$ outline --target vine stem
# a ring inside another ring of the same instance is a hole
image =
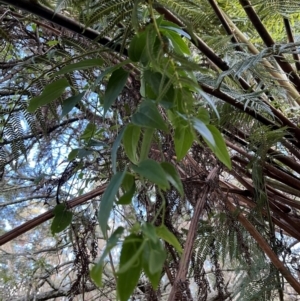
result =
[[[191,258],[193,247],[194,241],[196,236],[198,224],[200,219],[201,214],[205,205],[206,198],[210,190],[209,183],[211,181],[216,177],[219,169],[218,167],[215,167],[209,174],[206,181],[207,183],[204,188],[203,193],[201,199],[197,201],[194,211],[194,214],[192,218],[187,237],[183,253],[180,262],[178,271],[169,296],[168,301],[172,301],[176,299],[176,294],[178,291],[180,284],[185,282],[189,264]]]

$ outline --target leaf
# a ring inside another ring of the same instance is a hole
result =
[[[150,247],[149,266],[149,271],[152,275],[162,271],[162,268],[166,258],[166,253],[163,247],[161,242],[158,239],[156,243],[155,243],[151,241],[150,243]]]
[[[151,262],[150,264],[151,250],[151,241],[147,241],[143,251],[143,269],[146,275],[149,279],[152,285],[154,290],[157,289],[158,286],[160,281],[161,275],[161,270],[155,269],[155,263]],[[157,272],[156,273],[152,273],[153,270],[157,270]],[[151,271],[150,273],[150,266],[152,266]]]
[[[221,134],[218,129],[215,126],[211,125],[206,126],[208,127],[214,138],[215,143],[215,147],[209,143],[210,142],[205,139],[204,138],[205,141],[213,151],[217,158],[230,169],[232,168],[231,163],[230,157],[225,143],[223,138]]]
[[[142,269],[142,261],[140,248],[141,248],[143,242],[142,237],[135,234],[131,234],[125,238],[122,248],[121,252],[120,261],[120,270],[122,270],[125,265],[128,265],[128,262],[131,262],[130,268],[126,269],[126,271],[122,273],[118,273],[117,284],[117,289],[118,295],[121,301],[128,301],[128,300],[135,288],[139,280]],[[131,259],[134,258],[134,261]]]
[[[143,32],[136,34],[133,38],[130,44],[128,51],[129,58],[134,62],[136,62],[140,61],[141,58],[145,48],[146,42],[146,34]]]
[[[130,259],[121,266],[119,267],[118,274],[121,274],[127,272],[135,263],[141,256],[143,249],[145,245],[145,241],[143,241],[143,242],[139,247],[137,251],[133,254],[132,254]]]
[[[181,125],[175,128],[175,134],[174,138],[175,150],[177,158],[177,161],[180,161],[186,154],[191,147],[194,140],[194,135],[189,125],[186,122],[186,125]]]
[[[132,118],[132,123],[136,124],[137,125],[155,129],[159,129],[167,132],[169,130],[168,129],[156,106],[153,102],[149,100],[144,100],[138,110],[138,112],[133,115]]]
[[[169,188],[170,187],[164,169],[155,161],[151,159],[145,159],[145,160],[141,162],[138,166],[132,166],[132,169],[137,173],[151,181],[156,184],[160,187],[165,190]]]
[[[60,97],[63,93],[65,89],[69,84],[67,80],[65,79],[60,79],[47,85],[40,96],[32,98],[29,102],[29,104],[27,108],[28,111],[32,113],[35,112],[36,109],[53,101]]]
[[[134,176],[127,172],[123,180],[122,187],[126,192],[120,197],[118,202],[117,203],[117,204],[122,205],[126,205],[131,203],[133,195],[134,195],[136,189],[135,180]]]
[[[105,249],[104,250],[98,263],[92,268],[90,272],[90,276],[97,286],[101,287],[102,285],[102,274],[104,263],[104,261],[106,257],[109,253],[119,242],[119,240],[124,231],[124,227],[118,227],[110,237],[107,241],[107,244]]]
[[[162,162],[161,165],[164,170],[168,180],[178,191],[182,197],[184,195],[183,186],[180,178],[175,167],[171,164],[167,162]]]
[[[77,63],[70,64],[66,66],[61,69],[55,74],[58,75],[68,73],[74,71],[83,70],[91,68],[98,66],[102,66],[104,62],[102,59],[98,58],[94,59],[88,59],[81,61]]]
[[[197,92],[206,100],[215,112],[218,119],[219,118],[220,118],[219,114],[215,105],[212,100],[210,96],[201,89],[199,88],[197,88]]]
[[[112,209],[115,198],[121,184],[126,173],[126,171],[122,172],[119,172],[115,174],[112,178],[101,199],[100,207],[98,215],[98,219],[100,227],[104,236],[106,237],[107,225],[108,220]]]
[[[111,250],[117,245],[120,239],[120,238],[124,231],[124,228],[120,226],[113,232],[113,233],[107,241],[107,244],[105,250],[104,250],[102,255],[100,259],[100,261],[104,261],[104,260],[110,251]]]
[[[158,237],[156,233],[155,227],[151,224],[147,222],[143,224],[142,227],[143,234],[148,238],[152,240],[155,244],[158,240]]]
[[[59,42],[58,40],[51,40],[53,41],[48,41],[46,44],[51,47],[51,46],[55,46],[60,43]]]
[[[143,260],[143,268],[146,275],[149,279],[154,289],[156,290],[159,284],[161,275],[161,271],[159,271],[153,274],[150,271],[150,266],[149,268],[150,262],[149,263],[150,253],[150,246],[149,248],[147,244],[144,249]],[[148,243],[149,244],[150,244],[149,240]]]
[[[196,130],[200,133],[205,140],[206,141],[208,141],[211,146],[212,144],[212,147],[216,147],[215,141],[213,136],[207,125],[198,119],[197,118],[193,118],[193,125]]]
[[[172,26],[160,26],[160,29],[166,29],[171,30],[185,37],[186,37],[186,38],[191,40],[191,36],[183,30],[181,28],[173,27],[176,26],[173,22]]]
[[[164,240],[174,247],[181,255],[183,251],[182,248],[175,235],[171,232],[169,230],[165,225],[162,225],[158,227],[157,226],[156,231],[157,235]]]
[[[90,272],[90,274],[93,280],[98,286],[102,286],[102,273],[105,259],[109,253],[119,242],[119,240],[124,231],[124,227],[118,227],[107,241],[107,244],[105,249],[104,250],[98,263],[94,266]]]
[[[181,36],[176,33],[176,32],[165,29],[161,29],[161,32],[167,37],[168,37],[172,44],[174,48],[174,51],[181,55],[191,55],[189,47],[187,45],[181,37]]]
[[[117,151],[120,145],[122,138],[124,134],[125,127],[121,129],[118,135],[113,144],[111,153],[112,163],[112,168],[114,175],[116,172],[116,167]]]
[[[86,127],[83,133],[80,137],[80,139],[83,139],[87,141],[91,139],[94,135],[97,129],[96,125],[93,123],[89,123]]]
[[[148,69],[144,71],[143,76],[145,82],[147,87],[146,90],[146,94],[145,96],[151,99],[155,99],[158,95],[159,94],[159,90],[162,78],[162,77],[161,73],[157,72],[153,72],[153,71]]]
[[[82,148],[80,149],[78,149],[77,157],[80,159],[81,159],[88,156],[89,155],[93,154],[93,150],[90,150]]]
[[[102,262],[100,262],[93,266],[93,267],[90,272],[90,276],[94,283],[99,287],[103,286],[102,285],[102,274],[104,263]]]
[[[95,139],[90,139],[88,142],[87,146],[91,147],[94,146],[99,146],[105,148],[109,147],[108,146],[107,144],[101,141],[99,141]]]
[[[126,126],[126,127],[123,138],[123,145],[126,153],[128,157],[132,162],[136,164],[138,163],[137,156],[137,147],[140,137],[140,131],[141,131],[140,127],[132,124],[130,124]]]
[[[68,98],[64,100],[62,106],[62,110],[61,117],[62,117],[68,114],[83,97],[85,95],[85,91],[73,96]]]
[[[68,160],[71,161],[75,159],[78,153],[78,149],[74,149],[69,153],[68,158]]]
[[[91,87],[92,92],[99,85],[101,81],[106,75],[110,74],[115,70],[116,70],[125,65],[131,62],[128,58],[127,60],[121,61],[120,63],[116,64],[111,67],[109,67],[100,73],[96,79]]]
[[[73,216],[72,212],[67,210],[67,208],[65,204],[57,204],[53,210],[54,216],[54,218],[51,225],[51,231],[52,235],[53,235],[62,231],[70,225],[72,220],[72,216]]]
[[[108,110],[113,103],[117,98],[123,89],[126,83],[128,76],[129,73],[122,68],[116,69],[118,70],[113,71],[108,82],[105,93],[104,98],[104,116]]]
[[[209,125],[210,120],[210,116],[208,111],[204,108],[200,107],[202,108],[199,108],[197,115],[197,118],[201,120],[203,123],[207,125],[208,123]]]

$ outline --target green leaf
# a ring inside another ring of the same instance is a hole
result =
[[[116,172],[116,167],[117,155],[117,151],[120,145],[122,138],[124,134],[125,127],[121,129],[118,135],[113,144],[111,153],[112,163],[112,168],[114,175]]]
[[[174,247],[181,255],[183,251],[181,246],[175,235],[171,232],[168,229],[165,225],[162,225],[158,227],[157,226],[156,231],[157,235],[164,240]]]
[[[68,156],[68,160],[71,161],[75,159],[76,157],[80,159],[81,159],[88,156],[89,155],[93,154],[93,150],[83,149],[85,148],[82,148],[78,149],[74,149],[70,152]]]
[[[46,44],[51,47],[51,46],[55,46],[60,43],[59,42],[58,40],[51,40],[53,41],[48,41]]]
[[[126,126],[126,127],[123,138],[123,145],[126,153],[128,157],[132,162],[136,164],[138,163],[137,156],[137,148],[140,137],[140,131],[141,131],[140,127],[132,124],[130,124]]]
[[[135,180],[134,176],[127,172],[123,180],[122,187],[125,191],[125,193],[120,197],[118,202],[117,203],[117,204],[122,205],[126,205],[131,203],[133,195],[134,195],[136,189]]]
[[[160,85],[161,83],[162,77],[161,73],[157,72],[153,72],[152,70],[148,69],[144,71],[143,76],[144,80],[146,84],[145,97],[152,99],[154,99],[158,96],[159,92]]]
[[[154,132],[154,129],[150,128],[146,128],[144,131],[140,153],[140,159],[141,161],[146,159],[148,158],[148,154],[150,150],[151,146],[151,144]]]
[[[132,118],[132,123],[136,124],[137,125],[146,127],[156,129],[162,130],[167,132],[169,130],[168,129],[156,106],[153,102],[149,100],[144,100],[138,110],[138,112],[133,115]]]
[[[175,167],[171,164],[167,162],[162,162],[161,165],[164,170],[168,180],[178,191],[182,197],[184,195],[183,186],[180,178]]]
[[[209,113],[206,109],[201,107],[201,109],[200,107],[197,114],[197,118],[201,120],[204,124],[208,125],[210,121],[210,117]]]
[[[125,65],[131,62],[128,58],[127,60],[124,60],[119,63],[114,65],[111,67],[109,67],[100,73],[96,79],[91,87],[92,92],[99,85],[101,81],[106,75],[110,74],[115,70],[116,70]]]
[[[88,142],[87,146],[91,147],[96,146],[100,146],[104,148],[107,148],[108,146],[107,144],[101,141],[99,141],[95,139],[90,139]]]
[[[62,108],[62,112],[61,117],[62,117],[68,114],[74,107],[80,100],[81,102],[82,97],[85,95],[85,91],[73,96],[68,98],[63,101]]]
[[[151,181],[156,184],[161,188],[165,190],[169,188],[170,187],[164,170],[160,165],[160,164],[155,161],[151,159],[145,159],[145,160],[141,162],[138,166],[132,166],[132,169],[137,173]]]
[[[74,71],[83,70],[99,66],[102,66],[104,62],[102,59],[98,58],[94,59],[88,59],[81,61],[77,63],[70,64],[64,67],[59,71],[55,74],[58,75],[68,73]]]
[[[99,224],[103,234],[106,238],[107,224],[108,220],[112,209],[115,198],[121,184],[126,173],[126,171],[122,172],[120,172],[115,174],[112,178],[101,199],[100,207],[98,215]]]
[[[181,125],[175,128],[175,134],[174,138],[175,150],[177,158],[177,161],[180,161],[186,154],[191,147],[194,140],[194,135],[189,125],[186,122],[186,125]]]
[[[80,137],[80,139],[83,139],[87,141],[91,139],[94,135],[97,129],[96,125],[93,123],[89,123],[86,127],[83,133]]]
[[[90,150],[82,148],[80,149],[78,149],[77,157],[80,159],[81,159],[88,156],[89,155],[93,154],[93,150]]]
[[[123,89],[126,83],[128,76],[129,73],[122,68],[118,68],[120,69],[115,70],[111,75],[107,85],[104,97],[104,116],[108,110],[113,103],[117,98]]]
[[[136,34],[133,38],[130,44],[128,51],[129,58],[134,62],[136,62],[140,61],[141,58],[145,48],[146,42],[146,34],[143,32]]]
[[[215,146],[211,145],[209,141],[205,139],[204,138],[205,141],[213,151],[214,153],[220,161],[230,169],[232,168],[231,163],[230,157],[224,140],[221,134],[218,129],[215,126],[211,125],[207,125],[208,128],[212,134],[214,138],[215,144]]]
[[[156,265],[156,263],[151,262],[150,264],[151,250],[152,248],[151,241],[147,241],[144,248],[143,253],[143,269],[146,275],[149,279],[152,285],[154,290],[157,289],[158,286],[160,281],[161,275],[161,270],[156,269],[154,265]],[[157,272],[156,273],[152,273],[153,270],[157,270]],[[152,266],[151,269],[151,273],[150,270],[150,266]]]
[[[212,100],[210,96],[201,89],[199,88],[197,88],[197,92],[206,100],[215,112],[218,119],[219,118],[220,118],[219,114],[215,105]]]
[[[155,244],[157,242],[158,238],[158,236],[157,236],[155,227],[151,224],[147,222],[143,224],[142,227],[143,234],[148,238],[152,240]]]
[[[65,79],[60,79],[47,85],[40,96],[32,98],[29,102],[29,104],[27,110],[32,113],[35,112],[36,109],[53,101],[60,97],[63,93],[65,89],[69,84],[67,80]]]
[[[97,286],[102,286],[102,273],[105,259],[109,253],[119,242],[120,238],[124,231],[124,227],[118,227],[110,237],[107,241],[107,244],[105,250],[104,250],[98,263],[94,266],[90,272],[90,276]]]
[[[78,149],[74,149],[69,153],[68,158],[68,160],[71,161],[75,159],[78,153]]]
[[[182,29],[178,27],[173,27],[177,25],[173,23],[170,27],[170,25],[168,26],[160,26],[160,29],[164,29],[171,30],[177,33],[182,36],[186,37],[186,38],[191,40],[191,36],[183,30]]]
[[[99,287],[103,286],[102,285],[102,274],[104,263],[102,262],[100,262],[93,266],[93,267],[90,272],[90,276],[94,283]]]
[[[213,136],[207,125],[198,119],[196,118],[194,118],[193,121],[193,125],[196,130],[200,133],[205,140],[206,141],[208,141],[209,145],[212,145],[212,147],[216,147],[215,141]]]
[[[141,249],[143,242],[142,237],[135,234],[131,234],[125,238],[122,248],[121,252],[120,261],[120,266],[119,271],[123,269],[124,271],[124,266],[128,266],[128,262],[130,263],[130,267],[126,269],[123,273],[118,273],[117,284],[117,289],[118,295],[121,301],[128,301],[128,300],[135,288],[137,284],[141,274],[142,268],[142,262]]]
[[[65,204],[59,204],[53,209],[54,217],[54,218],[51,225],[51,231],[52,235],[53,235],[62,231],[70,225],[72,220],[72,212],[67,210],[67,208]]]
[[[179,54],[182,55],[186,54],[187,55],[191,55],[189,47],[187,45],[181,37],[180,35],[173,31],[165,29],[162,28],[161,31],[166,37],[168,37],[172,44],[174,48],[174,51]]]
[[[145,245],[145,241],[143,241],[143,242],[139,247],[137,251],[133,254],[132,254],[130,259],[121,266],[121,264],[119,268],[118,273],[119,274],[121,274],[127,272],[135,263],[141,256],[143,249]]]
[[[166,258],[166,253],[163,247],[161,242],[158,239],[156,243],[150,241],[150,247],[149,266],[149,271],[152,275],[162,271],[162,268]]]
[[[90,272],[90,276],[97,286],[101,287],[102,285],[102,274],[104,263],[104,261],[106,257],[109,253],[119,242],[119,240],[124,231],[124,227],[118,227],[111,236],[108,240],[107,243],[105,250],[104,250],[100,259],[98,263],[92,268]]]

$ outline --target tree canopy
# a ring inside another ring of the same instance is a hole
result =
[[[300,66],[299,55],[300,1],[192,0],[107,0],[0,0],[0,188],[1,226],[0,231],[1,259],[0,274],[1,300],[215,300],[299,300],[300,288],[300,215],[300,109]]]

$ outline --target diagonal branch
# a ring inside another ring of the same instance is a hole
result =
[[[50,219],[54,217],[54,215],[53,210],[50,210],[32,219],[17,227],[1,236],[0,237],[0,246],[8,242],[22,234],[23,234],[41,224]],[[86,202],[97,196],[102,195],[105,190],[107,186],[107,184],[105,184],[81,196],[77,197],[70,201],[66,203],[67,207],[69,208],[73,208]]]
[[[256,13],[251,4],[248,0],[240,0],[240,3],[245,11],[249,19],[253,25],[263,41],[267,47],[271,47],[276,44],[265,27]],[[300,92],[300,79],[290,64],[288,63],[283,55],[276,55],[274,57],[276,61],[283,71],[288,75],[289,75],[289,78],[299,92]]]
[[[286,18],[284,18],[284,24],[286,31],[289,43],[295,43],[292,31],[289,20]],[[293,59],[295,60],[295,64],[297,71],[300,71],[300,66],[299,55],[297,53],[293,53]],[[296,49],[295,50],[296,52]]]
[[[239,221],[245,228],[255,240],[260,247],[269,258],[275,267],[280,271],[283,276],[295,290],[296,292],[300,294],[300,284],[292,275],[289,271],[284,265],[278,258],[269,245],[256,229],[248,220],[245,216],[240,213],[237,216]],[[236,207],[227,200],[226,204],[230,211],[235,214],[236,210]]]
[[[121,52],[121,45],[114,45],[109,38],[105,37],[100,37],[99,32],[91,28],[88,28],[83,24],[54,11],[33,1],[19,0],[18,1],[12,0],[0,0],[0,2],[13,6],[26,11],[49,21],[78,34],[91,40],[96,40],[100,44],[113,50],[117,52]],[[125,48],[122,54],[127,55],[127,51]]]
[[[210,173],[207,178],[207,183],[203,191],[202,197],[197,203],[195,207],[193,217],[189,229],[184,249],[180,262],[178,271],[169,296],[168,301],[172,301],[176,299],[176,294],[179,287],[180,283],[184,283],[186,279],[186,275],[188,270],[188,266],[191,258],[193,247],[194,242],[200,217],[204,207],[208,192],[210,190],[209,186],[209,182],[214,180],[217,175],[218,171],[218,167],[215,167]]]

